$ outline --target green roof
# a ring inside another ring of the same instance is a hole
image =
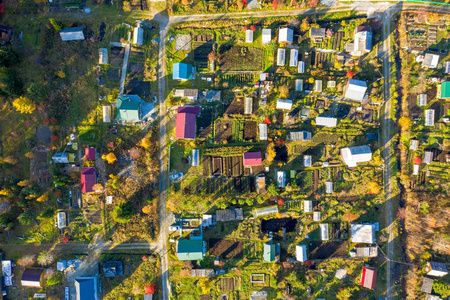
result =
[[[446,81],[441,84],[441,98],[450,98],[450,81]]]
[[[127,121],[131,121],[136,122],[141,120],[140,115],[140,102],[134,101],[126,97],[119,97],[117,101],[117,119]]]
[[[268,243],[264,244],[264,261],[271,262],[275,261],[276,257],[276,244],[266,244]]]
[[[203,258],[203,241],[201,240],[180,240],[178,241],[177,250],[177,255],[178,259],[183,261],[190,260],[202,260]]]

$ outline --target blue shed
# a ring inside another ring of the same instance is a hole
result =
[[[173,64],[173,80],[191,80],[193,79],[194,69],[192,65],[183,63],[177,63]]]

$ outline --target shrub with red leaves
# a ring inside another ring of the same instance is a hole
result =
[[[286,203],[285,202],[283,199],[279,199],[278,201],[278,205],[281,206],[282,206]]]
[[[277,9],[278,8],[278,4],[277,0],[273,0],[272,5],[273,9]]]
[[[50,118],[50,122],[53,124],[57,124],[58,122],[55,118],[51,117],[53,118]]]
[[[44,119],[43,122],[46,126],[47,125],[51,122],[47,119]]]
[[[144,289],[145,294],[151,294],[151,295],[155,294],[157,287],[156,283],[152,283],[150,284],[145,286]]]
[[[53,141],[57,141],[59,138],[57,136],[53,135],[51,135],[51,140]]]
[[[309,0],[309,3],[310,7],[316,7],[318,4],[318,0]]]
[[[257,29],[255,25],[251,25],[250,28],[253,32],[256,32]]]
[[[248,27],[246,26],[244,26],[243,29],[244,32],[248,30]]]
[[[145,256],[143,256],[142,259],[143,261],[147,261],[149,259]]]
[[[350,79],[353,78],[354,74],[354,72],[350,71],[348,71],[346,75],[346,77]]]
[[[271,124],[271,120],[269,118],[265,118],[264,123],[267,124]]]

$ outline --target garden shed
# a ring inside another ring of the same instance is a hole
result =
[[[375,225],[373,224],[351,224],[351,239],[353,243],[365,243],[370,244],[375,243]]]
[[[262,140],[267,140],[268,136],[267,129],[267,124],[259,124],[259,139]]]
[[[290,52],[290,67],[297,67],[298,65],[298,53],[299,53],[298,49],[291,49]]]
[[[83,33],[84,28],[82,27],[73,27],[71,28],[67,28],[63,29],[59,32],[61,37],[62,41],[72,41],[83,40],[85,39],[84,32]]]
[[[294,39],[294,32],[292,29],[288,28],[283,28],[279,29],[279,37],[278,42],[282,44],[292,44]]]
[[[341,156],[343,160],[347,166],[352,167],[356,167],[357,163],[366,162],[370,161],[372,158],[372,153],[370,147],[366,145],[362,145],[364,146],[358,146],[342,148],[341,151]]]
[[[362,286],[372,290],[375,288],[376,279],[377,275],[377,270],[369,268],[368,268],[364,266],[362,275],[361,284]]]
[[[315,120],[316,126],[333,127],[337,126],[338,120],[337,118],[329,117],[323,117],[319,116],[315,118]]]
[[[329,225],[327,224],[319,224],[321,240],[324,241],[330,240],[329,239]]]
[[[364,99],[365,93],[367,89],[367,85],[365,81],[357,80],[353,79],[349,79],[345,87],[344,97],[347,99],[361,102]]]
[[[284,48],[279,48],[277,51],[277,66],[284,66],[285,64],[286,49]]]
[[[306,245],[302,244],[298,245],[296,245],[296,260],[301,262],[305,262],[308,258],[307,257],[307,250]]]
[[[269,28],[264,28],[266,29],[262,29],[262,44],[265,45],[270,43],[272,39],[271,33],[271,29]]]
[[[141,25],[139,21],[137,25],[134,29],[133,36],[133,44],[136,45],[142,46],[144,43],[144,30],[141,26]]]

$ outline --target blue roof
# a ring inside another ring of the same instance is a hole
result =
[[[174,64],[173,65],[173,80],[189,80],[193,79],[193,75],[192,77],[193,71],[193,66],[189,64],[181,63],[176,63]]]
[[[75,280],[75,283],[77,295],[77,299],[84,300],[97,300],[96,286],[96,282],[95,278],[91,277],[82,277],[84,278],[79,278]]]

